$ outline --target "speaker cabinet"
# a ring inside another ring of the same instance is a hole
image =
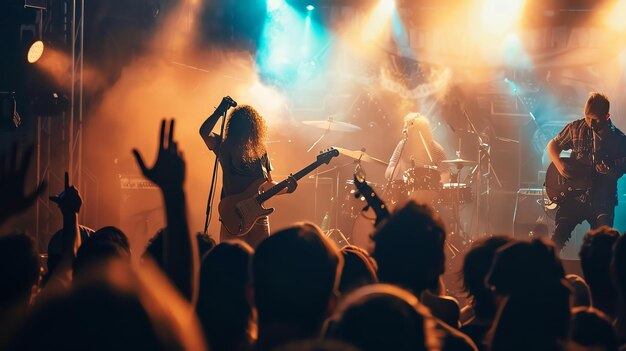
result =
[[[543,189],[539,188],[523,188],[518,190],[516,198],[516,204],[513,219],[513,233],[515,238],[521,240],[527,240],[537,238],[549,239],[554,229],[554,214],[553,209],[546,209],[544,206],[544,200]]]

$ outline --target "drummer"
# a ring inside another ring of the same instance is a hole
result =
[[[448,167],[440,162],[447,158],[443,147],[433,139],[430,124],[427,118],[416,112],[410,112],[404,118],[403,137],[398,143],[392,155],[385,173],[385,177],[388,182],[403,181],[405,176],[405,172],[415,167],[436,169],[440,174],[441,177],[439,181],[449,181]]]

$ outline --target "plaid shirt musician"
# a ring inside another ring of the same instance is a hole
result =
[[[573,172],[560,157],[561,151],[571,150],[571,156],[579,165],[588,167],[593,170],[591,180],[591,187],[577,191],[559,206],[556,216],[556,227],[552,238],[559,250],[563,248],[570,237],[571,233],[578,224],[586,219],[593,229],[603,225],[613,226],[615,205],[617,205],[617,181],[626,171],[623,163],[616,161],[626,157],[626,136],[611,123],[609,111],[610,103],[605,95],[595,92],[590,94],[584,109],[585,117],[571,122],[552,140],[548,144],[547,149],[551,160],[560,174],[571,179]]]

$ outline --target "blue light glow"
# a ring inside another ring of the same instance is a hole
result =
[[[284,0],[268,0],[267,12],[257,52],[257,63],[262,80],[278,85],[290,85],[302,83],[313,78],[320,65],[318,54],[328,41],[328,34],[324,29],[314,18],[314,11],[299,12],[291,6]]]

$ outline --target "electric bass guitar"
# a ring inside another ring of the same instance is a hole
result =
[[[557,204],[560,204],[567,200],[572,194],[576,194],[591,188],[594,176],[596,174],[595,167],[583,165],[578,161],[572,158],[561,158],[565,164],[567,171],[571,174],[570,178],[563,177],[558,171],[554,163],[550,164],[546,172],[545,180],[544,184],[547,195],[550,201]],[[626,158],[620,158],[609,163],[609,167],[623,165],[626,160]]]
[[[223,198],[219,203],[218,210],[222,224],[231,235],[241,237],[249,233],[256,221],[262,217],[269,215],[274,212],[275,208],[264,208],[262,204],[289,186],[289,179],[284,180],[264,192],[260,189],[266,181],[265,179],[259,179],[251,184],[244,192]],[[317,156],[317,160],[291,176],[298,180],[323,164],[328,164],[332,158],[339,155],[338,150],[332,148],[323,151]]]

